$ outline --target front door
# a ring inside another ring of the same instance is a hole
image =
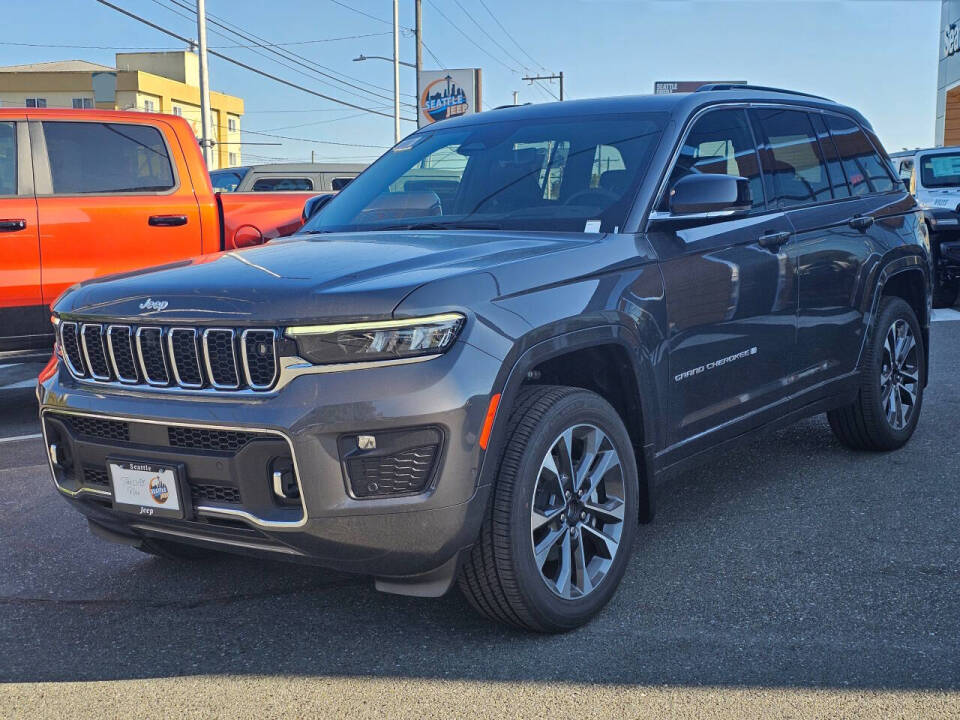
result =
[[[767,209],[757,152],[744,109],[718,109],[699,117],[688,134],[670,177],[668,188],[688,173],[725,173],[750,179],[754,209],[745,215],[679,229],[655,224],[649,238],[660,256],[667,303],[670,380],[670,452],[691,452],[764,421],[763,409],[785,403],[795,363],[797,290],[795,264],[788,254],[791,227],[784,213]],[[659,212],[668,210],[666,199]]]
[[[32,171],[29,149],[29,140],[25,121],[0,120],[0,259],[0,350],[18,350],[50,345],[49,338],[52,334],[48,311],[44,305],[41,290],[41,267],[36,202],[33,194]]]
[[[186,167],[175,137],[165,124],[103,123],[68,121],[31,121],[31,138],[34,145],[46,148],[38,154],[48,160],[37,168],[37,198],[43,266],[43,295],[50,304],[70,285],[89,278],[162,264],[199,255],[202,249],[199,209],[190,177],[179,174],[178,169]]]

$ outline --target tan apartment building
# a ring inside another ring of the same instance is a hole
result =
[[[0,67],[0,107],[34,107],[97,108],[167,113],[181,116],[189,121],[198,137],[201,131],[200,122],[199,60],[197,54],[187,51],[170,52],[117,53],[115,68],[81,60],[73,60]],[[244,110],[243,98],[210,91],[211,121],[216,142],[212,169],[241,165],[240,123]]]

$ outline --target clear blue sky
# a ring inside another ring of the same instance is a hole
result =
[[[423,0],[424,41],[446,67],[482,67],[485,106],[509,103],[516,89],[522,102],[548,101],[548,93],[521,81],[522,70],[564,70],[569,98],[652,92],[654,80],[743,80],[822,94],[859,108],[874,125],[889,151],[933,143],[940,4],[938,0],[799,2],[776,0],[695,2],[682,0],[483,0],[527,55],[508,37],[478,0]],[[384,61],[351,62],[359,53],[391,55],[393,42],[388,21],[393,10],[390,0],[256,0],[207,0],[207,12],[275,43],[304,43],[285,47],[322,65],[384,89],[363,86],[392,99],[392,66]],[[175,49],[178,42],[90,0],[6,1],[3,9],[6,31],[0,45],[0,66],[70,58],[113,64],[113,46]],[[392,145],[392,119],[367,115],[285,87],[213,58],[210,71],[212,88],[244,97],[247,106],[242,128],[296,138],[380,146]],[[319,159],[368,159],[379,150],[247,135],[244,141],[281,142],[281,146],[243,146],[244,159],[309,159],[312,149]],[[245,48],[228,48],[221,52],[322,92],[392,112],[392,100],[353,96],[343,88],[279,65]],[[173,0],[112,0],[117,4],[191,38],[196,25],[170,9]],[[401,88],[413,102],[414,71],[401,67]],[[413,0],[401,0],[401,25],[413,26]],[[413,61],[413,38],[401,37],[401,59]],[[210,47],[241,44],[211,32]],[[424,53],[425,68],[437,67],[431,55]],[[58,45],[103,46],[99,48],[43,47]],[[413,123],[403,123],[405,133],[414,130]],[[479,29],[471,17],[507,51]],[[370,36],[314,42],[357,35]]]

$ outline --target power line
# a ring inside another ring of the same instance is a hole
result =
[[[262,76],[293,88],[335,103],[381,116],[391,118],[392,114],[368,108],[318,92],[254,67],[248,64],[216,51],[208,50],[209,54]],[[122,8],[106,0],[96,0],[97,2],[179,40],[185,43],[190,43],[191,41],[161,26]]]
[[[153,47],[131,46],[57,44],[32,43],[0,41],[0,45],[10,46],[44,48],[73,49],[108,50],[164,51],[174,51],[182,49],[175,47]],[[311,40],[295,41],[280,43],[264,43],[268,45],[278,47],[307,45],[373,37],[378,37],[392,34],[388,32],[379,32]],[[251,48],[256,46],[245,44],[232,44],[228,45],[209,46],[213,49],[228,49]]]
[[[532,62],[542,70],[547,71],[547,68],[533,58],[517,41],[509,32],[507,29],[494,14],[486,4],[485,0],[478,0],[483,7],[505,34],[520,50]]]
[[[520,74],[518,70],[509,66],[500,59],[478,43],[474,39],[451,20],[438,6],[433,0],[427,0],[430,4],[450,26],[454,28],[470,42],[484,53],[501,65],[510,71],[515,73]]]
[[[279,51],[265,44],[264,39],[252,34],[248,34],[237,26],[230,23],[225,24],[216,16],[208,14],[210,23],[222,28],[239,37],[257,43],[257,46],[287,62],[282,62],[269,57],[257,48],[248,48],[253,52],[302,75],[309,76],[297,67],[292,66],[287,63],[292,62],[315,75],[319,75],[346,86],[345,88],[336,88],[367,101],[369,99],[346,88],[350,88],[382,100],[392,101],[392,96],[385,95],[360,87],[321,70],[314,69],[313,64],[328,70],[333,70],[311,62],[308,58],[289,51]],[[167,0],[171,5],[175,5],[189,12],[189,17],[173,8],[165,6],[158,0],[151,1],[178,15],[195,22],[196,14],[192,8],[179,0]],[[211,30],[222,37],[229,37],[218,30]],[[377,88],[381,87],[361,80],[357,81]],[[416,107],[411,103],[403,103],[411,108]],[[330,85],[325,80],[318,80],[323,84]],[[301,62],[295,58],[301,58],[308,63]],[[389,92],[387,88],[379,88],[385,90]]]
[[[481,32],[487,37],[508,57],[518,64],[524,71],[528,70],[524,62],[517,58],[511,53],[485,29],[467,9],[461,4],[460,0],[454,0],[455,3]]]

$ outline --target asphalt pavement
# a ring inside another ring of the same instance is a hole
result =
[[[457,592],[435,601],[378,594],[367,580],[300,566],[223,557],[208,562],[172,563],[91,537],[82,518],[56,496],[36,438],[0,443],[0,717],[522,717],[884,717],[960,717],[960,445],[958,438],[960,326],[953,314],[934,324],[931,380],[917,433],[905,449],[889,454],[852,453],[836,443],[824,419],[818,417],[752,442],[706,466],[684,473],[659,490],[656,520],[641,527],[624,584],[606,609],[590,625],[564,636],[545,637],[503,629],[476,616]],[[37,432],[29,399],[23,397],[0,408],[0,438]]]

